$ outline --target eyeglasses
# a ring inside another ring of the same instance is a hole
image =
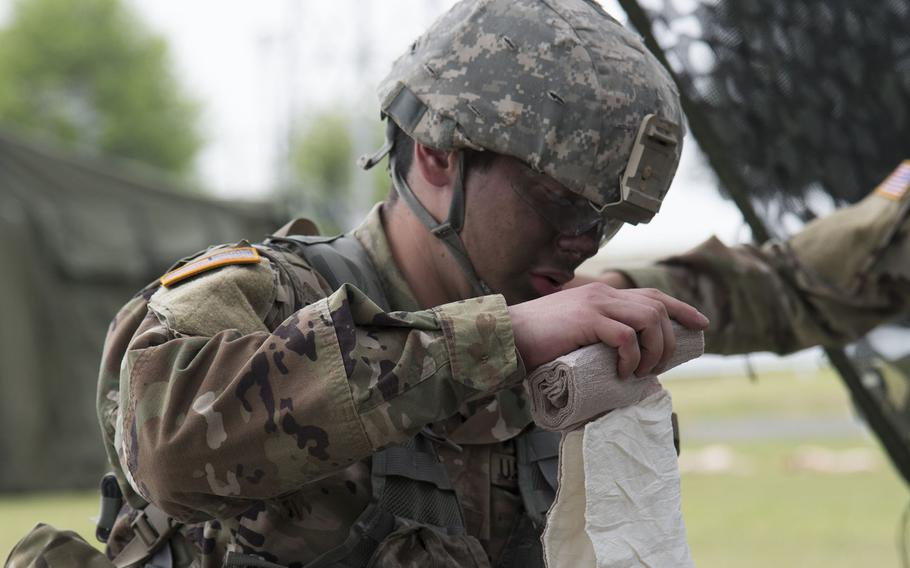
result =
[[[592,232],[595,228],[600,248],[610,240],[625,223],[621,220],[604,215],[591,201],[565,190],[555,190],[546,187],[538,181],[528,179],[519,184],[513,180],[510,185],[519,198],[527,204],[560,234],[574,237]]]

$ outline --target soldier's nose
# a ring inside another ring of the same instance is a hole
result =
[[[576,236],[561,234],[557,236],[557,246],[560,252],[576,257],[585,258],[592,256],[598,251],[599,225],[586,232]]]

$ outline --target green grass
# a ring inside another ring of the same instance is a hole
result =
[[[723,378],[716,377],[672,380],[664,384],[673,395],[674,408],[679,414],[681,420],[705,420],[734,417],[750,414],[791,417],[830,415],[846,415],[850,413],[848,394],[842,386],[840,379],[829,370],[801,374],[781,373],[761,376],[753,381],[745,377]]]
[[[46,493],[23,495],[6,495],[0,498],[0,558],[5,559],[16,543],[23,536],[39,522],[52,525],[60,529],[74,530],[90,543],[100,546],[94,537],[95,531],[94,517],[98,514],[98,495],[93,490],[82,492]]]
[[[720,474],[690,473],[682,475],[683,511],[694,559],[700,568],[725,567],[855,567],[859,566],[900,567],[896,541],[899,519],[910,498],[906,485],[900,480],[875,440],[866,436],[817,439],[778,439],[747,441],[723,441],[721,431],[711,444],[721,443],[735,456],[735,471]],[[849,398],[837,377],[827,371],[801,376],[782,374],[760,378],[756,383],[745,378],[725,379],[688,379],[667,382],[680,420],[684,453],[697,454],[708,442],[686,439],[686,429],[741,417],[782,418],[825,418],[853,416]],[[873,471],[847,474],[820,474],[794,471],[789,465],[795,452],[808,445],[834,450],[869,448],[878,461]]]
[[[897,525],[908,498],[907,490],[882,458],[874,471],[854,474],[814,474],[789,471],[786,465],[788,456],[801,444],[810,442],[731,444],[736,456],[751,464],[747,474],[684,474],[682,483],[684,516],[694,558],[699,567],[752,567],[785,566],[813,567],[900,566],[896,544]],[[870,446],[871,441],[862,438],[848,441],[817,440],[813,444],[830,448]],[[698,447],[688,447],[682,451],[697,451]]]
[[[762,439],[746,442],[725,441],[720,434],[709,442],[723,444],[735,456],[736,469],[723,473],[688,473],[683,475],[683,507],[691,547],[698,568],[817,567],[900,567],[895,542],[901,514],[910,496],[873,439],[862,436],[816,439]],[[682,426],[684,454],[697,454],[709,441],[686,438],[686,428],[747,416],[765,419],[801,417],[816,418],[845,417],[853,415],[841,382],[829,373],[821,372],[802,377],[783,374],[763,378],[754,384],[743,378],[686,379],[668,382]],[[94,544],[93,516],[97,514],[97,498],[93,492],[0,497],[0,551],[4,555],[38,520],[74,530]],[[807,444],[832,449],[871,448],[877,458],[877,466],[867,472],[848,474],[817,474],[798,472],[788,466],[794,453]]]

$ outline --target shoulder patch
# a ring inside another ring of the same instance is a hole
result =
[[[901,200],[910,188],[910,160],[906,160],[897,167],[891,175],[887,178],[875,189],[875,193],[889,199],[897,201]]]
[[[216,268],[228,265],[241,264],[255,264],[260,262],[260,255],[254,247],[232,247],[234,248],[221,249],[205,255],[163,275],[159,280],[163,287],[169,287],[185,279],[200,273]]]

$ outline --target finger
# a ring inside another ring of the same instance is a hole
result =
[[[664,371],[675,352],[676,348],[676,338],[674,329],[668,317],[661,322],[663,334],[664,347],[662,355],[659,362],[651,371],[652,374],[658,374]]]
[[[648,331],[648,337],[660,337],[661,345],[657,348],[643,337],[643,330],[639,330],[641,348],[643,353],[640,365],[635,374],[640,377],[649,374],[655,374],[662,371],[676,350],[676,339],[671,320],[665,305],[661,302],[643,294],[627,295],[625,298],[648,307],[644,312],[650,314],[651,325],[659,326],[659,334],[653,331]],[[645,354],[659,354],[653,366]]]
[[[707,328],[710,322],[707,317],[692,306],[682,301],[672,297],[656,289],[632,289],[627,291],[629,292],[648,297],[657,301],[664,305],[669,317],[677,321],[686,328],[697,330],[703,330]]]
[[[608,318],[598,318],[594,328],[599,340],[603,343],[617,349],[618,357],[617,372],[621,378],[628,378],[639,365],[641,356],[637,334],[633,328],[619,321]]]
[[[646,376],[661,359],[664,347],[662,324],[664,320],[669,325],[669,320],[666,310],[661,303],[642,295],[626,295],[615,297],[600,306],[601,312],[606,318],[620,322],[630,327],[637,332],[640,358],[638,364],[632,368],[637,376]]]
[[[636,368],[635,373],[636,377],[643,377],[649,375],[653,369],[661,359],[664,348],[664,343],[663,330],[660,320],[646,326],[638,333],[641,356],[639,364]]]

